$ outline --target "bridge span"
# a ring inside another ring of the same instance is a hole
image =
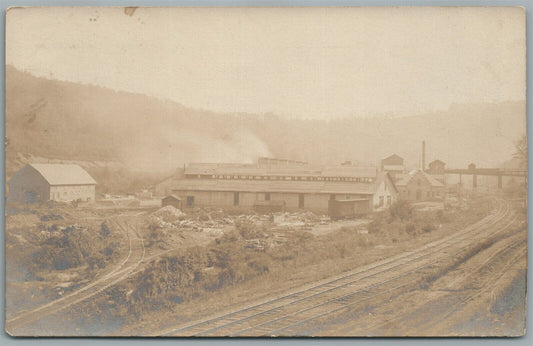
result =
[[[462,175],[472,175],[473,187],[476,188],[477,186],[477,176],[498,176],[498,188],[501,189],[503,185],[502,183],[502,179],[504,176],[515,177],[522,177],[527,180],[527,169],[516,169],[494,168],[477,168],[475,164],[471,164],[465,169],[445,169],[444,172],[446,174],[455,174],[459,175],[460,179],[460,183],[462,183]]]

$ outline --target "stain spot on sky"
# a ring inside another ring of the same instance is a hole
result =
[[[125,7],[124,10],[125,14],[129,16],[133,16],[134,12],[136,11],[137,7]]]

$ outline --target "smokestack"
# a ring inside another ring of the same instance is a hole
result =
[[[423,140],[422,143],[422,171],[425,171],[425,140]]]

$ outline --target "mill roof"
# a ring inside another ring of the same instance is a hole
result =
[[[374,167],[346,166],[322,166],[308,165],[294,166],[272,165],[234,164],[200,163],[194,163],[188,165],[185,170],[184,174],[195,175],[243,175],[266,176],[311,176],[334,177],[362,177],[375,178],[378,170]]]
[[[381,183],[389,175],[380,172],[372,182],[365,183],[361,182],[342,182],[320,181],[303,181],[255,180],[235,180],[213,179],[192,179],[188,178],[176,180],[172,187],[175,190],[202,191],[224,191],[247,192],[275,192],[298,193],[356,194],[374,194]]]

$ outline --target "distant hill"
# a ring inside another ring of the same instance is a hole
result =
[[[7,147],[6,165],[8,177],[25,163],[34,159],[76,160],[89,165],[99,161],[102,168],[108,161],[127,170],[166,173],[188,162],[252,162],[260,156],[271,156],[315,162],[338,163],[348,160],[355,162],[376,163],[383,157],[393,152],[402,156],[414,166],[419,163],[421,142],[425,138],[427,147],[427,161],[438,158],[455,167],[475,162],[480,166],[497,166],[510,158],[514,150],[514,143],[525,131],[525,102],[511,102],[496,104],[453,105],[448,111],[405,117],[390,118],[386,117],[339,119],[329,121],[279,118],[274,115],[224,114],[188,108],[174,102],[132,93],[120,92],[92,85],[85,85],[36,77],[7,65],[6,72],[6,125]]]
[[[100,87],[34,77],[8,66],[6,70],[6,132],[10,160],[17,153],[30,154],[42,157],[84,160],[117,160],[131,167],[154,170],[165,170],[179,163],[194,160],[212,160],[219,156],[228,160],[253,160],[257,154],[265,155],[269,153],[236,118],[187,108],[175,103],[137,94],[118,92]]]

